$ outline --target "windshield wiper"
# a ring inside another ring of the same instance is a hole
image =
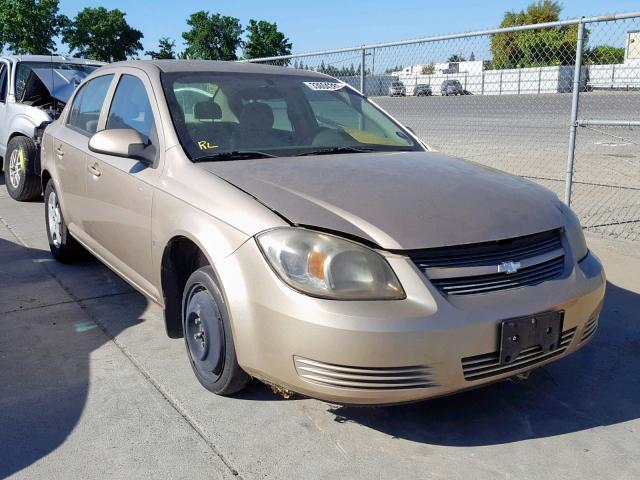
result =
[[[342,146],[340,147],[336,147],[319,149],[306,152],[296,155],[297,156],[323,155],[331,154],[348,153],[362,153],[371,152],[375,150],[371,148],[366,148],[346,146]]]
[[[231,151],[227,152],[221,152],[199,157],[192,160],[195,162],[209,162],[214,161],[237,160],[246,160],[262,158],[274,158],[277,156],[265,152],[257,151]]]

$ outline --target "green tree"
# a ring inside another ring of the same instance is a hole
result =
[[[107,62],[126,60],[127,57],[136,55],[143,48],[140,41],[143,37],[142,32],[129,26],[125,19],[125,13],[117,9],[108,10],[103,7],[92,8],[88,7],[78,13],[74,19],[63,29],[63,41],[69,45],[72,52],[76,49],[81,56]]]
[[[55,37],[60,33],[62,28],[69,20],[64,16],[59,14],[58,0],[0,0],[0,52],[5,44],[15,54],[51,54],[55,49]]]
[[[174,50],[176,42],[167,37],[163,37],[159,39],[158,47],[158,51],[146,51],[145,55],[151,56],[150,57],[155,60],[164,59],[175,59],[176,55]]]
[[[624,63],[624,59],[625,49],[622,47],[615,47],[607,45],[599,45],[588,51],[585,54],[586,63],[593,64],[619,64]]]
[[[246,29],[247,37],[244,46],[244,54],[246,58],[255,58],[290,55],[291,54],[292,44],[286,36],[282,32],[278,31],[277,24],[268,22],[263,20],[258,21],[251,19]]]
[[[466,60],[466,58],[459,53],[457,53],[452,55],[451,55],[448,60],[449,63],[454,63],[465,62]]]
[[[495,68],[515,68],[560,65],[569,65],[575,63],[575,50],[577,39],[577,24],[568,26],[503,33],[493,35],[491,39],[491,49],[493,57],[493,64]],[[551,0],[540,0],[529,5],[526,9],[519,12],[507,11],[500,25],[501,28],[534,24],[557,21],[561,12],[561,6],[559,2]],[[585,36],[589,35],[585,28]]]
[[[404,67],[401,65],[397,65],[393,67],[386,68],[384,72],[386,74],[391,74],[391,73],[403,70]]]
[[[431,75],[435,73],[435,67],[433,63],[431,63],[422,67],[421,74],[424,75]]]
[[[214,60],[237,60],[237,50],[242,46],[242,26],[237,18],[215,14],[204,11],[198,11],[190,16],[186,23],[192,28],[182,34],[187,46],[184,53],[188,58]]]

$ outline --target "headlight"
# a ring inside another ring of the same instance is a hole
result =
[[[584,235],[579,220],[573,211],[563,203],[559,202],[558,207],[564,215],[567,221],[565,226],[565,230],[572,253],[573,259],[578,262],[584,259],[588,253],[588,249]]]
[[[350,241],[331,235],[298,228],[279,228],[256,235],[257,242],[265,257],[280,278],[286,283],[295,289],[315,297],[344,300],[388,300],[405,298],[405,294],[396,276],[385,259],[375,251]]]

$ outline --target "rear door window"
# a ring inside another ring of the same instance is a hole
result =
[[[110,85],[114,75],[104,75],[91,80],[81,87],[80,91],[75,95],[67,121],[67,125],[84,133],[92,135],[96,133],[101,110]]]

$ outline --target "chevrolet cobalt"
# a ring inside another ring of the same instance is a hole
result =
[[[224,396],[240,391],[252,376],[281,391],[298,393],[342,404],[384,404],[414,401],[467,389],[529,371],[577,351],[595,334],[606,282],[600,262],[589,252],[577,217],[552,192],[521,178],[431,151],[415,135],[351,87],[321,73],[245,63],[190,61],[130,61],[101,67],[81,83],[59,118],[44,131],[42,168],[47,232],[52,253],[60,261],[72,261],[84,247],[164,310],[167,335],[184,340],[189,361],[202,386]]]

